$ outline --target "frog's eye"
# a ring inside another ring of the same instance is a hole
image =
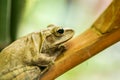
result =
[[[57,33],[62,34],[64,33],[64,29],[62,28],[58,30],[57,29]]]
[[[58,27],[54,29],[54,32],[55,36],[62,36],[64,34],[64,30],[65,29],[61,28]]]

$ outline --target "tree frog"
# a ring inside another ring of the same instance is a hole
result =
[[[48,69],[49,69],[50,65],[52,65],[57,57],[62,53],[65,48],[64,45],[65,42],[72,38],[74,34],[74,30],[70,29],[65,29],[58,26],[53,25],[49,25],[46,29],[42,30],[43,31],[35,32],[31,33],[26,36],[20,38],[15,41],[1,51],[0,56],[0,80],[39,80],[40,76]]]

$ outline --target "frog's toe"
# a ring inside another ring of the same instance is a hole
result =
[[[63,51],[66,50],[66,46],[63,44],[61,44],[58,48]]]

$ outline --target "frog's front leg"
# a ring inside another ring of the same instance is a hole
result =
[[[32,62],[34,65],[41,66],[48,66],[49,64],[53,64],[55,59],[54,56],[49,56],[48,54],[44,53],[40,53],[40,54],[33,57]]]
[[[33,65],[40,66],[38,67],[42,70],[41,71],[40,75],[43,75],[54,63],[55,58],[54,57],[50,57],[48,54],[44,53],[42,53],[38,54],[38,55],[33,57],[32,62]]]
[[[33,57],[32,62],[34,65],[41,66],[47,66],[53,64],[54,64],[55,59],[65,50],[65,46],[64,45],[60,45],[57,49],[55,49],[54,53],[52,53],[54,55],[50,55],[51,53],[40,53]]]
[[[65,45],[64,44],[60,44],[62,45],[59,45],[57,49],[59,49],[55,51],[55,53],[54,57],[56,58],[63,53],[66,49]]]
[[[3,72],[2,76],[0,76],[0,80],[39,80],[40,74],[41,73],[40,69],[36,66],[25,66],[21,67],[17,69],[17,68],[10,70],[7,71],[9,72]]]

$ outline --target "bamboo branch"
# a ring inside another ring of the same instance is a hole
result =
[[[109,18],[105,18],[110,14],[107,11],[107,9],[100,17],[93,25],[93,26],[86,31],[82,34],[77,37],[66,43],[67,51],[63,53],[65,55],[62,55],[48,71],[48,72],[45,73],[40,80],[52,80],[64,73],[70,69],[81,63],[86,60],[93,56],[99,52],[110,46],[115,43],[119,41],[120,39],[120,25],[117,24],[120,22],[120,18],[118,18],[116,17],[120,15],[120,7],[119,10],[118,10],[113,13],[117,13],[113,15],[108,17],[114,17],[116,18],[112,19],[111,24],[108,23],[110,22],[106,20]],[[120,4],[120,1],[118,0],[114,0],[108,8],[111,13],[111,10],[113,10],[111,6],[112,4],[112,7],[114,3],[114,7],[114,8],[118,8]],[[100,25],[103,26],[106,24],[110,24],[103,27],[98,27],[98,24],[102,24]],[[104,19],[100,20],[103,15],[104,17]],[[118,27],[116,29],[116,23]],[[119,2],[119,5],[115,5],[116,4],[118,4]],[[111,28],[113,29],[110,30],[110,28]],[[102,32],[103,30],[104,34]],[[106,28],[107,26],[107,30]],[[109,30],[109,33],[108,31]]]
[[[116,28],[120,27],[120,1],[118,0],[113,0],[113,2],[111,4],[106,10],[99,18],[94,25],[94,27],[95,27],[102,33],[110,32],[112,30]]]

